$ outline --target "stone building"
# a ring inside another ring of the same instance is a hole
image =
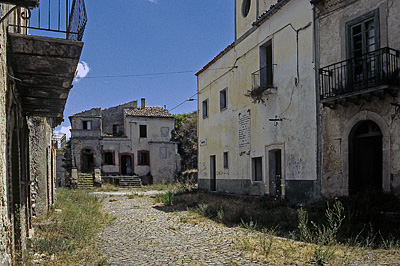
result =
[[[177,153],[177,144],[171,141],[171,133],[174,129],[174,117],[165,109],[161,107],[151,107],[145,106],[145,99],[141,99],[141,107],[137,107],[137,100],[106,109],[95,108],[70,116],[71,128],[71,143],[72,165],[80,173],[101,171],[102,176],[119,175],[123,176],[135,174],[140,176],[151,175],[154,182],[159,183],[163,181],[172,181],[180,167],[180,157]]]
[[[199,188],[215,191],[227,191],[236,193],[262,195],[267,194],[273,197],[286,198],[293,202],[311,201],[320,195],[317,176],[317,135],[316,124],[317,118],[315,78],[313,55],[313,15],[312,6],[308,0],[235,0],[235,41],[196,73],[198,80]]]
[[[34,20],[39,14],[39,1],[2,1],[0,3],[1,14],[0,31],[0,265],[21,265],[26,253],[26,239],[32,236],[32,218],[44,215],[54,202],[54,181],[55,175],[54,168],[54,152],[52,144],[52,129],[62,122],[65,103],[72,83],[83,45],[81,39],[86,21],[83,1],[75,1],[74,9],[68,8],[69,15],[73,18],[77,28],[72,28],[64,24],[68,36],[63,39],[53,37],[57,30],[49,37],[41,30],[48,27],[42,23],[42,27],[36,25]],[[46,10],[46,3],[40,3],[41,10]],[[30,31],[35,27],[37,35]],[[75,12],[79,8],[79,15]],[[65,6],[62,10],[68,10]]]
[[[400,101],[398,92],[400,87],[399,65],[400,41],[399,37],[400,19],[400,1],[370,0],[347,1],[343,0],[313,0],[316,11],[316,28],[318,33],[316,37],[319,102],[321,117],[321,134],[322,144],[320,148],[322,159],[322,195],[329,197],[354,194],[364,189],[371,188],[400,195],[400,125],[399,120]]]

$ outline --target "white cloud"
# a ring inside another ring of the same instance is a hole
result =
[[[87,76],[90,70],[90,68],[88,64],[84,61],[82,61],[78,63],[77,69],[74,81],[77,82],[81,79]],[[153,1],[155,0],[151,0]]]
[[[65,134],[67,139],[68,140],[71,136],[71,131],[70,133],[71,126],[60,126],[62,127],[57,130],[54,131],[58,134]]]
[[[157,0],[147,0],[152,3],[157,3]]]

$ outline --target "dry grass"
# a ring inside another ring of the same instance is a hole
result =
[[[278,237],[266,233],[252,232],[243,237],[239,238],[234,242],[237,249],[244,251],[243,257],[248,259],[261,261],[269,265],[306,265],[317,264],[312,262],[316,246],[315,244],[306,243]],[[378,249],[374,250],[358,247],[352,247],[347,245],[337,244],[331,247],[324,247],[333,249],[334,253],[332,257],[327,263],[327,265],[400,265],[400,250],[386,250]]]
[[[105,224],[111,222],[112,219],[101,211],[102,205],[100,199],[90,194],[86,191],[78,190],[57,189],[57,196],[56,211],[50,212],[47,218],[37,222],[36,231],[36,236],[30,245],[29,250],[29,258],[25,265],[106,265],[106,261],[96,248],[95,243],[95,237],[99,229]]]
[[[202,219],[222,223],[228,226],[241,226],[245,232],[245,236],[239,237],[235,240],[235,247],[243,252],[243,257],[263,262],[269,265],[390,265],[400,265],[400,248],[399,241],[395,238],[383,241],[385,245],[379,245],[376,241],[378,237],[376,233],[368,239],[366,245],[364,237],[361,242],[354,238],[346,241],[339,242],[338,235],[334,234],[334,238],[327,244],[318,244],[317,237],[309,243],[299,241],[297,209],[284,202],[267,199],[256,199],[249,197],[241,197],[211,193],[197,193],[176,194],[173,206],[167,207],[171,210],[189,210],[181,213],[189,213],[193,216],[180,216],[182,221],[193,223],[206,222]],[[318,222],[326,221],[325,210],[322,210]],[[319,224],[318,228],[324,233],[326,228]],[[354,236],[361,232],[353,232]],[[319,214],[313,212],[313,217]],[[312,229],[312,224],[306,224]]]

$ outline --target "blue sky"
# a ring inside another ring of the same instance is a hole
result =
[[[86,76],[74,81],[74,86],[69,95],[64,114],[64,123],[56,129],[66,132],[70,124],[68,117],[73,114],[95,107],[106,108],[142,98],[146,98],[146,106],[166,106],[169,111],[196,93],[197,85],[195,73],[234,40],[234,0],[128,0],[100,1],[86,0],[86,6],[88,17],[88,22],[83,40],[85,44],[82,51],[79,76]],[[197,101],[185,103],[171,111],[171,113],[185,113],[194,111],[197,107]]]

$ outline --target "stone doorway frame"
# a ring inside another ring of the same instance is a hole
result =
[[[382,190],[385,192],[390,192],[390,133],[389,126],[383,118],[379,114],[369,111],[364,110],[360,112],[355,115],[347,122],[343,131],[342,138],[341,148],[342,152],[342,169],[345,194],[349,195],[349,141],[350,134],[353,128],[359,123],[368,120],[372,121],[378,125],[382,133]]]

